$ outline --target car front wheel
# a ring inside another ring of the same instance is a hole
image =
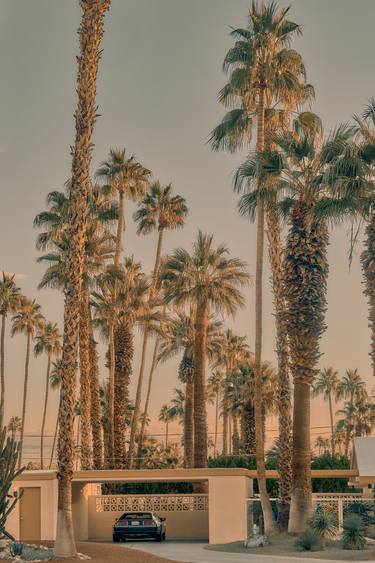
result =
[[[161,532],[158,532],[155,537],[155,541],[157,542],[161,542],[163,538],[163,536]]]
[[[117,533],[113,533],[113,542],[117,543],[120,542],[120,537]]]

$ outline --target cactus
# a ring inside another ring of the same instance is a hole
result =
[[[3,425],[3,409],[0,407],[0,538],[5,536],[13,540],[15,539],[5,530],[7,518],[15,506],[21,495],[10,495],[9,492],[12,486],[14,480],[25,468],[16,469],[19,452],[19,445],[13,437],[7,437],[7,429]]]

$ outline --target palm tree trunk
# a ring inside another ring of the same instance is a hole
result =
[[[76,372],[79,332],[80,296],[84,263],[84,250],[86,231],[87,205],[87,195],[89,191],[89,171],[92,153],[92,134],[97,112],[96,101],[96,83],[100,54],[100,45],[103,32],[103,19],[110,5],[110,0],[81,0],[80,4],[83,12],[79,33],[80,51],[77,82],[78,104],[75,114],[76,137],[73,150],[71,184],[71,217],[69,233],[69,249],[67,259],[65,294],[62,364],[63,368],[59,412],[58,467],[59,476],[58,485],[58,508],[55,553],[56,557],[74,557],[76,553],[72,516],[72,479],[74,463],[74,436],[73,427],[76,396]]]
[[[90,323],[90,341],[89,345],[90,357],[90,379],[91,401],[91,423],[93,452],[93,468],[98,470],[103,468],[103,437],[101,421],[102,419],[102,411],[100,397],[99,368],[98,362],[99,360],[91,322]]]
[[[280,531],[286,531],[288,527],[292,482],[292,426],[290,381],[288,365],[288,359],[289,355],[287,333],[285,325],[285,302],[283,290],[283,248],[280,229],[280,221],[277,213],[272,210],[267,210],[266,218],[267,222],[268,251],[271,270],[271,279],[274,298],[274,307],[276,322],[276,348],[278,364],[278,405],[279,439],[278,455],[279,477],[279,495],[280,505],[278,523]]]
[[[125,438],[127,410],[129,401],[129,387],[132,371],[132,366],[134,351],[133,335],[131,325],[124,320],[117,326],[115,333],[115,394],[114,417],[114,468],[121,469],[125,467],[126,457],[126,443]]]
[[[142,391],[145,367],[146,363],[147,347],[149,333],[148,328],[148,323],[146,323],[144,330],[140,368],[138,378],[131,430],[130,436],[128,456],[128,467],[129,469],[133,468],[134,463],[135,441],[136,433],[138,429],[139,418],[140,412]],[[149,295],[149,302],[152,302],[154,296],[160,264],[164,230],[160,228],[158,239],[156,254],[152,278],[152,282]]]
[[[311,472],[310,402],[310,388],[313,383],[320,354],[319,340],[325,328],[326,293],[328,269],[327,259],[328,233],[326,223],[313,219],[311,205],[302,200],[296,202],[292,211],[286,247],[284,268],[285,274],[284,288],[286,303],[286,325],[288,332],[290,356],[290,367],[294,382],[293,421],[293,484],[289,524],[289,533],[299,533],[304,530],[312,509]]]
[[[365,248],[361,256],[361,260],[365,284],[365,288],[364,293],[367,298],[369,309],[369,314],[368,319],[371,332],[371,345],[370,354],[372,366],[372,375],[375,376],[375,269],[374,265],[375,247],[375,218],[374,213],[372,213],[365,231],[366,235],[365,242]]]
[[[4,416],[5,402],[5,334],[6,316],[3,312],[1,316],[2,317],[1,326],[1,339],[0,343],[1,347],[0,354],[0,385],[1,389],[0,394],[0,418]]]
[[[44,442],[44,434],[46,418],[48,400],[49,392],[49,380],[50,374],[51,358],[51,354],[48,354],[47,365],[46,383],[45,392],[45,396],[43,413],[41,431],[40,454],[40,461],[41,469],[45,468],[44,467],[44,454],[43,450]]]
[[[167,448],[168,444],[168,433],[169,427],[169,423],[167,420],[166,424],[165,443],[165,448]]]
[[[125,209],[124,210],[125,204],[125,198],[123,190],[119,190],[119,212],[117,225],[116,240],[115,250],[114,263],[115,267],[119,265],[122,247],[122,234],[124,229]]]
[[[194,382],[189,380],[186,384],[185,398],[184,421],[184,466],[187,468],[192,468],[194,465]]]
[[[333,412],[332,397],[330,391],[328,395],[329,409],[330,418],[331,432],[331,455],[333,456],[335,455],[335,451],[334,432],[334,419]]]
[[[214,454],[215,458],[217,454],[217,442],[218,432],[219,412],[219,404],[220,396],[219,391],[216,392],[215,411],[215,421],[214,440]]]
[[[273,535],[276,531],[275,522],[271,505],[267,492],[265,466],[265,452],[263,430],[263,425],[262,406],[263,402],[262,393],[262,372],[261,368],[262,360],[262,332],[263,310],[263,268],[264,246],[264,223],[265,213],[263,200],[259,197],[257,204],[256,260],[255,299],[255,351],[254,370],[255,374],[254,395],[254,408],[255,422],[257,477],[266,535]],[[257,108],[257,152],[262,153],[264,149],[264,123],[265,85],[262,77],[260,81],[258,105]],[[260,179],[259,175],[258,183],[258,187],[261,188]]]
[[[50,459],[49,468],[50,470],[52,467],[53,460],[55,449],[58,431],[58,423],[59,419],[58,414],[57,414],[53,442],[52,446]]]
[[[85,289],[81,296],[80,316],[79,339],[80,365],[80,409],[81,431],[81,469],[86,470],[91,469],[92,465],[91,430],[91,399],[90,376],[90,358],[89,354],[90,334],[89,296]]]
[[[108,396],[108,421],[109,443],[109,450],[108,467],[113,469],[114,457],[114,413],[115,391],[115,356],[114,333],[114,327],[112,323],[109,329],[109,373]]]
[[[199,468],[207,467],[207,423],[206,400],[206,378],[205,374],[206,366],[206,348],[208,315],[208,306],[205,300],[201,300],[197,305],[195,324],[194,357],[194,467]]]
[[[28,385],[29,367],[30,356],[31,338],[31,334],[29,330],[27,333],[27,344],[25,361],[24,376],[23,400],[22,411],[22,416],[20,437],[19,452],[18,469],[20,469],[22,461],[23,442],[24,436],[25,421],[26,411],[26,406]]]
[[[148,382],[148,385],[145,403],[142,420],[141,428],[139,437],[138,442],[138,448],[136,468],[140,468],[141,461],[143,444],[145,432],[150,400],[153,380],[154,373],[156,369],[157,363],[157,358],[160,340],[160,338],[156,337],[154,345],[154,348],[151,365]]]
[[[294,388],[293,431],[293,490],[290,510],[289,529],[289,533],[295,534],[300,533],[306,528],[306,520],[311,514],[312,509],[311,498],[312,491],[311,484],[311,462],[310,439],[310,385],[299,381],[295,381]]]
[[[244,450],[247,455],[253,455],[255,452],[255,431],[254,408],[253,401],[249,400],[244,404],[243,410],[243,414],[244,440]]]
[[[229,449],[228,453],[230,454],[234,453],[232,451],[232,416],[229,412],[228,415],[228,441]]]
[[[226,387],[224,388],[223,401],[223,413],[222,411],[223,419],[223,436],[222,455],[227,455],[228,453],[228,407],[227,394]]]
[[[233,446],[232,445],[233,451],[234,456],[239,454],[239,448],[240,442],[238,424],[238,419],[236,414],[232,414],[233,422],[233,442],[232,440]]]

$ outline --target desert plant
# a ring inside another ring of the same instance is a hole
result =
[[[308,527],[297,539],[294,545],[301,551],[319,551],[321,548],[321,544],[319,536],[315,531]]]
[[[2,408],[0,408],[0,537],[5,536],[13,539],[5,530],[7,518],[15,506],[19,496],[11,496],[9,493],[14,480],[24,469],[16,469],[20,446],[13,437],[6,437],[7,433],[7,428],[3,424]]]
[[[308,523],[311,530],[317,534],[321,541],[322,546],[324,547],[326,539],[330,539],[336,536],[338,530],[337,521],[334,515],[329,513],[322,510],[318,510],[309,520]]]
[[[23,544],[18,542],[14,542],[13,544],[12,542],[10,549],[10,553],[12,556],[13,557],[17,557],[17,556],[21,557],[23,553]]]
[[[343,525],[343,548],[349,550],[361,550],[365,548],[365,529],[364,525],[363,520],[359,514],[352,513],[345,517]]]

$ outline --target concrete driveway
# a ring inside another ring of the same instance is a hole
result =
[[[349,563],[341,561],[336,562],[319,559],[305,558],[276,557],[267,555],[239,554],[233,554],[214,551],[204,549],[205,543],[193,542],[178,542],[168,541],[164,543],[146,542],[125,542],[124,547],[137,549],[148,553],[176,561],[191,563],[292,563]]]

